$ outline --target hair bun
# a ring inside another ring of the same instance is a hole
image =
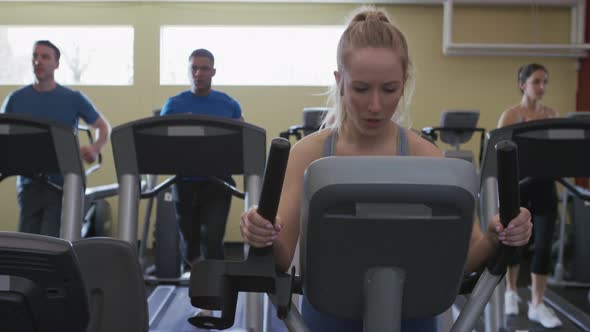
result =
[[[368,10],[357,14],[353,19],[352,21],[360,22],[361,21],[380,21],[388,23],[390,22],[386,14],[378,10]]]
[[[384,13],[377,11],[367,12],[366,19],[368,21],[381,21],[388,22],[388,20]]]

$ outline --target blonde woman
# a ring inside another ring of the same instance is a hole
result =
[[[442,157],[441,151],[411,131],[397,124],[395,120],[403,117],[405,97],[409,95],[408,86],[412,79],[411,63],[405,38],[401,31],[393,24],[385,12],[371,7],[363,7],[354,14],[339,42],[337,52],[337,69],[334,73],[335,81],[332,98],[333,110],[325,129],[304,138],[293,147],[290,156],[275,226],[263,218],[252,208],[242,215],[241,226],[242,235],[246,242],[255,247],[273,246],[275,259],[281,269],[287,270],[291,263],[299,236],[300,201],[304,171],[313,161],[329,155],[348,156],[419,156]],[[519,216],[512,221],[509,228],[503,229],[497,217],[491,224],[486,235],[475,225],[470,245],[467,266],[470,270],[482,264],[493,252],[499,240],[508,245],[518,246],[527,243],[531,232],[531,226],[528,211],[522,210]],[[317,311],[309,304],[304,295],[302,310],[303,319],[311,331],[363,331],[362,321],[343,320]],[[436,331],[436,319],[431,318],[402,321],[402,331]]]

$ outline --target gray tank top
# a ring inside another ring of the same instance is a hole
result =
[[[397,126],[398,130],[397,131],[398,135],[397,140],[397,156],[409,156],[409,150],[408,139],[406,129],[398,125]],[[328,136],[325,142],[324,149],[324,157],[326,157],[334,155],[336,148],[337,135],[337,131],[333,130]]]

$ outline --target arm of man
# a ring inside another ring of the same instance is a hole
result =
[[[5,98],[5,99],[0,109],[0,114],[3,113],[10,113],[11,111],[12,106],[11,99],[11,94]]]
[[[168,115],[178,113],[180,113],[175,104],[176,104],[173,98],[171,96],[165,103],[161,109],[160,114],[160,116]]]
[[[232,99],[233,103],[234,113],[233,118],[235,118],[243,122],[244,120],[243,113],[241,107],[241,105],[236,101],[238,100]]]
[[[96,121],[89,125],[95,129],[95,133],[96,137],[94,143],[91,145],[82,146],[80,149],[81,155],[84,161],[88,163],[92,163],[97,159],[98,155],[103,148],[107,143],[110,136],[111,128],[110,124],[107,121],[101,114]]]
[[[83,160],[88,163],[94,162],[97,158],[101,150],[108,141],[110,135],[111,127],[104,117],[96,108],[92,103],[89,98],[84,95],[81,91],[74,91],[74,94],[71,96],[72,102],[77,111],[77,116],[86,122],[90,127],[95,129],[96,135],[94,143],[90,145],[85,145],[80,148],[80,153]]]

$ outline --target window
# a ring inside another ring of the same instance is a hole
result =
[[[165,85],[188,85],[188,57],[193,50],[199,48],[206,48],[214,54],[217,72],[213,83],[217,85],[308,86],[327,86],[333,83],[333,72],[336,68],[336,48],[343,26],[325,26],[225,26],[189,27],[165,26],[161,28],[160,63],[160,84]]]
[[[44,27],[38,26],[0,26],[0,85],[18,85],[31,83],[33,79],[33,72],[31,67],[32,49],[34,42],[38,40],[49,40],[59,48],[61,53],[60,66],[55,72],[56,80],[62,84],[73,85],[133,85],[133,54],[134,32],[132,26],[83,26]]]

